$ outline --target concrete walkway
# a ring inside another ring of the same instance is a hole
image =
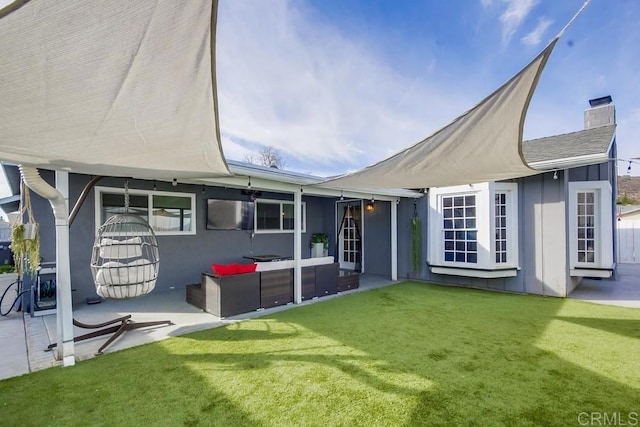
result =
[[[21,375],[29,372],[28,358],[23,317],[23,313],[12,311],[6,316],[0,316],[0,379]],[[0,277],[0,296],[4,293],[8,286],[16,280],[16,274],[2,274]]]
[[[569,296],[569,298],[582,300],[601,304],[605,304],[636,308],[640,308],[640,264],[618,264],[617,269],[616,280],[604,279],[600,280],[592,279],[584,279],[581,283]]]

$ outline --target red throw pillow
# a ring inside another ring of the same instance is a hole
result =
[[[256,271],[257,265],[258,264],[252,263],[250,264],[238,264],[236,265],[237,269],[237,273],[252,273]]]
[[[237,273],[237,265],[235,264],[212,264],[212,270],[215,275],[221,276],[232,275]]]

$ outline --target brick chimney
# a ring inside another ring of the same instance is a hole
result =
[[[616,124],[615,111],[615,106],[612,102],[612,99],[610,95],[603,97],[589,100],[590,108],[584,111],[584,124],[585,130],[604,126]]]

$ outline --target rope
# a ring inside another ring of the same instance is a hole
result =
[[[573,17],[557,35],[556,38],[560,38],[572,24],[577,18],[584,10],[587,7],[591,0],[586,0],[582,6],[578,11]]]
[[[128,179],[126,179],[124,185],[124,203],[125,213],[129,213],[129,194]]]

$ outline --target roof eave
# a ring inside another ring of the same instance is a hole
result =
[[[611,160],[608,153],[602,153],[558,159],[547,160],[529,163],[530,167],[541,172],[543,172],[551,170],[566,169],[602,163]]]

